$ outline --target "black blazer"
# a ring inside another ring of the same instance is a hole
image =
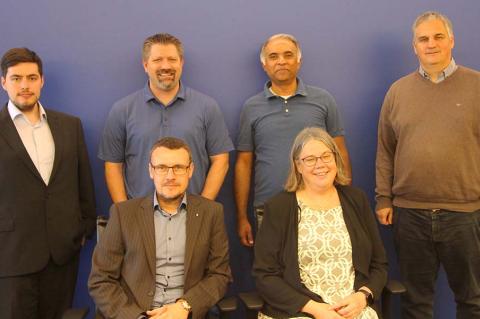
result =
[[[27,152],[5,105],[0,112],[0,185],[0,277],[14,276],[36,272],[44,268],[51,256],[56,264],[61,265],[72,259],[80,251],[82,236],[91,234],[95,228],[95,203],[92,176],[81,123],[78,118],[54,111],[46,110],[48,123],[55,143],[55,154],[53,168],[48,187],[44,182]]]
[[[320,296],[307,289],[301,281],[298,260],[298,206],[295,193],[283,192],[270,199],[265,205],[264,218],[256,239],[253,272],[255,278],[257,289],[266,302],[263,312],[268,315],[278,318],[287,318],[298,315],[302,307],[311,299],[319,302],[323,302]],[[376,222],[365,194],[362,190],[349,186],[337,186],[345,223],[351,239],[353,264],[355,271],[355,290],[365,285],[372,290],[375,298],[379,298],[387,279],[387,260]]]

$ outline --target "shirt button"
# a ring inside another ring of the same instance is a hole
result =
[[[289,111],[289,109],[287,109],[284,111],[288,113]]]
[[[168,258],[169,262],[172,258],[170,257]]]
[[[168,240],[171,240],[171,237],[169,237]]]

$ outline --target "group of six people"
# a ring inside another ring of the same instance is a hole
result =
[[[108,115],[97,156],[105,162],[105,180],[113,202],[108,225],[94,252],[88,286],[100,313],[107,318],[201,318],[224,294],[231,277],[222,205],[214,202],[228,170],[229,153],[234,147],[216,101],[180,82],[184,61],[182,44],[178,38],[162,32],[144,40],[142,59],[148,79],[145,87],[116,102]],[[267,39],[261,48],[260,61],[269,79],[262,92],[247,100],[241,112],[234,180],[238,235],[243,246],[255,246],[253,273],[257,288],[266,303],[258,318],[378,318],[373,302],[379,299],[387,277],[387,257],[365,193],[350,185],[352,176],[344,129],[334,98],[326,90],[307,85],[297,76],[302,60],[300,45],[292,35],[276,34]],[[480,106],[480,73],[456,64],[453,58],[454,37],[451,22],[441,13],[429,11],[420,15],[413,24],[413,48],[420,64],[417,70],[395,82],[387,92],[379,119],[376,170],[376,215],[381,224],[392,225],[400,272],[407,291],[402,297],[403,318],[432,318],[434,289],[440,264],[444,267],[457,304],[457,318],[480,318]],[[81,247],[94,231],[96,214],[93,182],[80,119],[44,108],[38,100],[44,82],[41,59],[30,49],[16,48],[7,51],[1,59],[2,85],[10,100],[0,112],[0,182],[6,186],[0,194],[0,317],[5,318],[59,318],[72,302]],[[264,217],[254,242],[252,227],[247,216],[252,172],[254,172],[254,209]]]

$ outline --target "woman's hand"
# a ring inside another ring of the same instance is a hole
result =
[[[302,312],[308,313],[314,316],[315,319],[344,319],[344,317],[343,317],[336,312],[332,307],[333,306],[323,303],[321,303],[311,300],[302,308]]]
[[[334,310],[345,319],[352,319],[359,315],[362,311],[367,305],[367,301],[365,295],[360,292],[356,292],[346,297],[330,307],[330,308]]]

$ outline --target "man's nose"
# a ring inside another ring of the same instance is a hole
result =
[[[435,47],[437,45],[437,41],[432,37],[433,38],[429,38],[428,42],[428,46],[431,47]]]
[[[161,61],[160,64],[160,68],[163,69],[171,69],[171,63],[167,60],[165,59]]]
[[[29,83],[28,79],[25,78],[20,81],[20,85],[21,89],[28,89],[29,87]]]
[[[169,167],[166,174],[166,178],[170,179],[174,179],[175,177],[175,175],[173,171],[173,167]]]

